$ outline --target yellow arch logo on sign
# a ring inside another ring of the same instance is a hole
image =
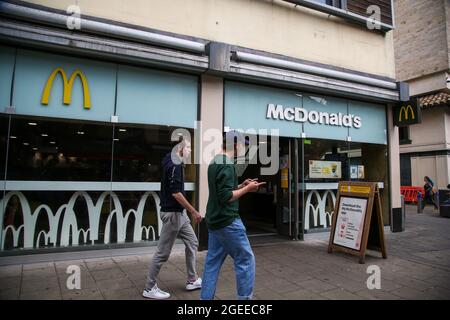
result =
[[[68,81],[65,71],[61,68],[56,68],[52,73],[48,79],[44,88],[43,95],[41,100],[41,104],[48,105],[50,95],[54,80],[57,75],[60,74],[63,80],[63,103],[66,105],[70,105],[71,101],[71,95],[74,82],[77,76],[79,77],[82,83],[83,90],[84,104],[84,109],[90,109],[91,105],[89,87],[85,75],[79,70],[74,71]]]
[[[415,115],[412,107],[410,106],[412,105],[407,105],[409,106],[402,106],[399,113],[399,120],[397,121],[401,122],[402,120],[402,114],[404,114],[404,120],[408,120],[409,118],[409,111],[411,114],[411,120],[413,120],[415,119]]]

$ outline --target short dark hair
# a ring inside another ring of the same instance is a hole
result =
[[[183,147],[188,143],[190,143],[189,139],[186,139],[186,138],[182,136],[178,136],[176,140],[172,140],[171,143],[171,147],[172,149],[178,146],[177,145],[181,146],[179,147]]]
[[[236,141],[233,141],[233,144],[231,141],[227,141],[227,135],[225,131],[222,136],[222,149],[225,150],[230,149],[235,147],[236,143]]]
[[[222,138],[222,149],[224,150],[228,149],[235,148],[238,143],[241,143],[245,145],[246,145],[250,144],[243,134],[235,130],[231,130],[223,133]]]

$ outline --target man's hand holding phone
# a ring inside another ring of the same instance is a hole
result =
[[[258,190],[260,186],[261,186],[267,183],[265,182],[257,182],[256,179],[246,183],[248,184],[244,187],[248,189],[248,192],[254,192]]]

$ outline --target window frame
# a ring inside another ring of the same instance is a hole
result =
[[[352,12],[348,11],[347,0],[326,0],[327,4],[324,4],[314,0],[283,0],[283,1],[315,10],[326,13],[330,15],[342,18],[363,26],[366,27],[368,23],[374,23],[371,19],[362,15]],[[391,12],[392,20],[390,24],[382,22],[379,23],[379,29],[367,30],[372,31],[380,31],[384,33],[390,31],[394,29],[394,16],[393,3],[391,0]]]

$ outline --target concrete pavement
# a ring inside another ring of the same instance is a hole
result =
[[[330,299],[450,299],[450,219],[440,217],[428,207],[423,214],[417,214],[414,207],[408,207],[405,232],[391,233],[386,229],[388,259],[384,260],[378,252],[368,252],[365,265],[358,264],[356,257],[338,253],[327,254],[328,233],[306,235],[306,241],[288,241],[254,246],[257,267],[254,299],[291,299],[295,300]],[[132,250],[121,249],[121,255],[98,258],[14,264],[0,266],[0,299],[142,299],[141,295],[150,260],[154,249],[144,248],[138,253],[126,254]],[[177,245],[170,258],[161,271],[158,285],[172,294],[171,299],[199,299],[199,291],[186,292],[184,288],[185,276],[184,250],[182,245]],[[235,278],[231,259],[227,258],[221,272],[216,294],[217,299],[236,299]],[[69,265],[78,265],[81,271],[81,290],[69,290],[66,285],[68,275],[66,271]],[[366,273],[368,265],[378,265],[381,270],[381,289],[368,290],[366,283],[369,274]],[[198,257],[198,270],[201,276],[206,252],[199,252]],[[0,258],[0,264],[5,261],[11,263],[11,259]]]

